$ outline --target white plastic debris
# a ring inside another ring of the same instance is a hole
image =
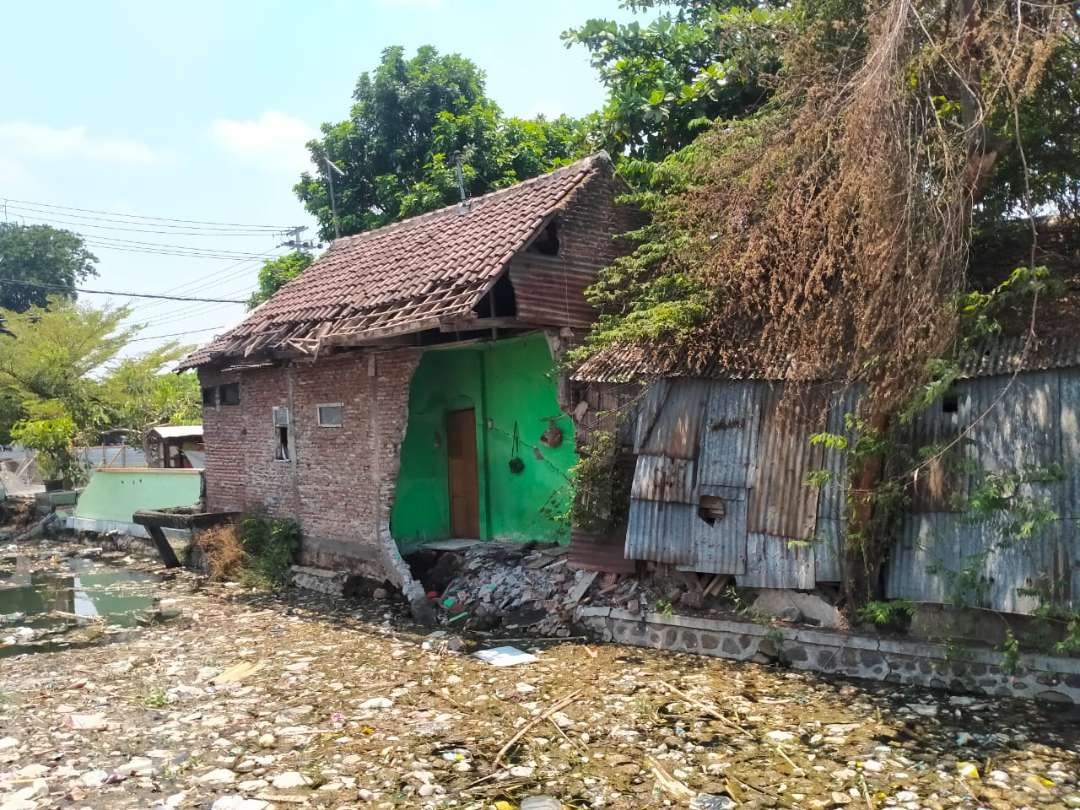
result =
[[[533,663],[538,660],[536,656],[512,646],[501,646],[473,653],[475,657],[493,666],[500,667],[513,666]]]

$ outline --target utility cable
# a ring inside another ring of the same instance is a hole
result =
[[[110,295],[120,297],[128,297],[198,302],[238,304],[245,304],[247,300],[216,298],[190,297],[148,293],[136,293],[128,291],[121,291],[99,290],[80,287],[70,287],[63,285],[0,279],[0,284],[7,284],[33,288],[54,290],[63,292],[74,291],[90,294]]]

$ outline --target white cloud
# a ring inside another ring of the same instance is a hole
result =
[[[304,144],[320,135],[318,131],[303,121],[276,110],[267,110],[256,120],[218,119],[211,124],[210,131],[211,138],[224,150],[243,160],[254,163],[266,169],[294,172],[307,167],[310,159]]]
[[[20,121],[0,122],[0,151],[25,159],[42,159],[46,160],[79,159],[115,164],[142,166],[169,162],[174,158],[170,153],[159,151],[143,143],[131,139],[91,136],[83,125],[60,128]]]

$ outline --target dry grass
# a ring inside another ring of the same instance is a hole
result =
[[[198,532],[194,539],[194,544],[204,557],[207,573],[212,581],[223,581],[236,578],[240,573],[244,560],[243,548],[236,527],[231,525],[225,525],[211,528]]]

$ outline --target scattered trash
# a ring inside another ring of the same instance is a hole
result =
[[[74,713],[65,715],[64,724],[70,728],[76,730],[85,731],[105,729],[108,724],[106,718],[101,714],[77,714]]]
[[[533,663],[537,660],[536,656],[511,646],[502,646],[494,648],[478,651],[473,656],[496,667],[514,666]]]
[[[898,684],[858,683],[776,668],[607,644],[525,641],[537,627],[570,628],[566,601],[575,587],[583,591],[579,605],[634,603],[654,612],[657,597],[675,602],[679,576],[638,580],[578,574],[559,548],[483,549],[465,556],[483,564],[449,573],[431,603],[443,619],[469,614],[433,633],[412,623],[399,600],[352,600],[299,590],[271,594],[212,582],[183,570],[153,588],[162,608],[180,610],[184,619],[42,654],[20,654],[3,659],[0,707],[0,807],[93,807],[238,810],[302,807],[456,807],[460,810],[555,810],[562,807],[653,808],[805,807],[813,810],[881,808],[1046,807],[1080,808],[1080,738],[1074,713],[1027,702],[951,695]],[[19,549],[40,573],[77,556],[75,543],[38,540]],[[506,601],[520,629],[486,641],[480,619]],[[509,644],[511,661],[532,660],[526,667],[496,667],[470,653],[478,639],[490,657]],[[0,579],[13,565],[11,552],[0,560]],[[468,586],[448,593],[445,584],[456,580]],[[722,589],[724,579],[698,583]],[[111,632],[107,621],[88,629]]]
[[[222,685],[234,683],[238,683],[253,675],[262,669],[265,664],[263,660],[257,661],[246,661],[238,663],[228,668],[209,679],[209,683],[216,685]]]

